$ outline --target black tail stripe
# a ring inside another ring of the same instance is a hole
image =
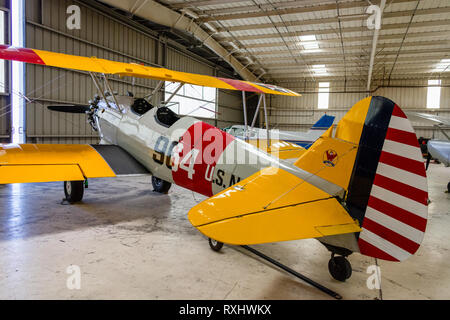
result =
[[[382,149],[391,117],[395,104],[387,98],[375,96],[371,100],[360,139],[359,147],[350,182],[347,199],[347,206],[352,217],[358,220],[361,227],[363,221],[376,172]]]

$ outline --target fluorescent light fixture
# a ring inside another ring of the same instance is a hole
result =
[[[217,33],[218,31],[214,26],[207,22],[203,24],[205,25],[205,26],[214,33]]]
[[[299,36],[299,39],[302,41],[315,41],[317,40],[315,35],[306,35],[304,36]]]
[[[11,106],[12,110],[11,114],[12,130],[12,143],[25,143],[25,136],[24,132],[25,128],[25,99],[19,94],[25,94],[25,67],[23,62],[18,62],[14,61],[11,63],[12,67],[12,84],[11,89],[12,93],[12,102]],[[11,0],[11,35],[12,45],[18,47],[24,47],[25,42],[24,38],[25,28],[25,0]]]
[[[438,63],[437,63],[432,71],[433,72],[439,72],[450,71],[450,59],[443,59]]]
[[[328,74],[327,70],[325,66],[326,65],[321,64],[319,65],[314,65],[312,66],[312,70],[315,74],[322,75]]]
[[[197,14],[190,10],[186,8],[182,8],[184,9],[181,9],[181,13],[182,12],[186,15],[190,16],[192,18],[197,19],[200,17]]]
[[[304,36],[299,36],[300,42],[299,44],[302,45],[305,50],[312,50],[319,49],[319,46],[317,42],[315,41],[317,40],[315,35],[306,35]]]
[[[441,86],[440,88],[441,81],[437,79],[433,80],[428,80],[428,84],[429,86],[427,89],[427,108],[433,109],[434,108],[440,108],[440,100]]]
[[[307,44],[302,44],[302,45],[305,50],[309,50],[318,49],[319,47],[320,46],[316,43],[309,43]]]

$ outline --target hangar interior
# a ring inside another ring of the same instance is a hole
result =
[[[368,96],[383,96],[392,100],[406,112],[419,112],[450,118],[450,2],[446,0],[390,0],[384,1],[310,0],[190,0],[27,0],[23,2],[23,47],[165,68],[178,71],[278,85],[300,93],[301,97],[267,95],[267,122],[271,130],[307,131],[324,114],[336,116],[336,124],[356,102]],[[227,246],[219,254],[210,250],[206,238],[188,222],[187,211],[206,197],[174,185],[168,194],[154,194],[149,176],[91,179],[82,204],[62,205],[62,182],[0,185],[0,251],[0,297],[6,299],[127,299],[328,299],[323,293],[259,260],[239,247]],[[381,291],[368,287],[368,267],[375,264],[375,259],[356,254],[349,256],[353,269],[353,277],[342,283],[331,278],[327,270],[329,252],[315,239],[261,244],[255,247],[338,292],[346,299],[379,299],[381,294],[383,299],[450,299],[450,235],[450,198],[446,192],[450,172],[442,164],[432,163],[428,169],[429,219],[424,241],[417,254],[402,263],[378,261],[381,267]],[[98,144],[99,136],[89,125],[84,114],[57,113],[46,109],[51,105],[85,105],[97,92],[88,72],[25,64],[23,87],[14,87],[11,62],[3,61],[0,70],[0,143],[14,143],[14,135],[23,137],[23,144]],[[257,95],[246,95],[247,110],[244,116],[241,92],[188,86],[177,92],[172,84],[167,82],[151,99],[156,106],[175,93],[175,107],[180,115],[190,115],[219,128],[244,124],[244,119],[252,119],[257,108]],[[158,87],[158,80],[112,76],[108,79],[114,92],[144,96]],[[14,46],[14,29],[18,23],[9,0],[0,0],[0,42]],[[445,128],[418,121],[411,121],[418,138],[447,140]],[[381,27],[369,29],[367,8],[376,4],[382,13]],[[67,288],[70,266],[79,266],[82,276],[81,289]],[[265,128],[264,112],[260,108],[255,126]],[[69,26],[76,12],[80,17],[78,27]],[[19,125],[14,124],[14,117],[22,119]]]

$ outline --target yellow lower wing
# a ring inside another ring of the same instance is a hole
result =
[[[361,231],[357,221],[353,220],[341,204],[334,198],[308,183],[281,169],[269,167],[253,175],[237,184],[206,200],[191,209],[188,216],[191,223],[206,236],[221,242],[238,245],[284,241],[356,232]]]
[[[11,144],[9,145],[0,145],[0,184],[15,183],[43,182],[60,181],[78,181],[87,178],[112,177],[116,176],[112,170],[99,153],[95,149],[88,145],[34,144],[23,144],[21,145]]]

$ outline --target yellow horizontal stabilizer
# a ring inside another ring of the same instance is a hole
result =
[[[278,86],[231,79],[222,78],[176,71],[163,68],[153,67],[132,63],[126,63],[107,60],[94,57],[85,57],[33,49],[14,47],[4,45],[0,45],[0,59],[19,61],[30,63],[62,68],[79,70],[97,73],[145,78],[167,81],[185,83],[196,85],[223,89],[245,91],[278,95],[295,96],[301,96],[298,93]]]
[[[0,145],[0,184],[17,183],[63,181],[72,181],[83,180],[87,178],[114,177],[115,173],[111,169],[105,161],[95,149],[88,145],[37,144],[10,144],[8,145]]]
[[[316,238],[331,235],[355,232],[361,231],[357,221],[353,220],[337,199],[295,176],[281,169],[270,167],[264,169],[235,185],[193,207],[189,212],[188,216],[191,223],[206,236],[221,242],[238,245],[284,241],[308,238]]]
[[[270,143],[268,147],[268,139],[251,139],[246,142],[272,155],[273,156],[283,160],[293,159],[297,159],[305,153],[306,149],[296,144],[289,142],[281,140],[270,140]]]

